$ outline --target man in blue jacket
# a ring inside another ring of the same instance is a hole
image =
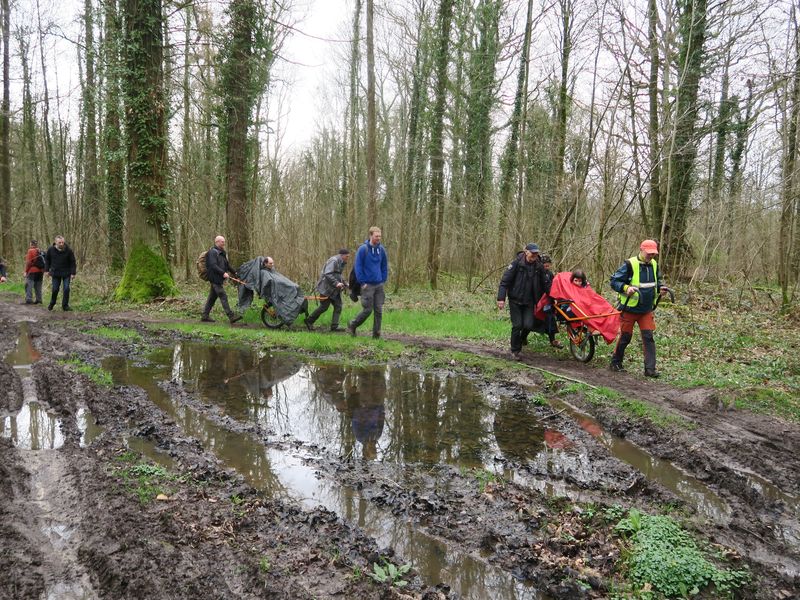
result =
[[[654,312],[657,296],[666,293],[668,289],[663,285],[655,258],[658,254],[658,244],[653,240],[645,240],[641,243],[639,254],[626,260],[611,277],[610,286],[618,293],[620,316],[620,336],[609,367],[613,371],[624,371],[623,362],[625,350],[632,339],[634,325],[638,323],[642,340],[644,359],[644,376],[656,378],[661,375],[656,369],[656,349],[654,335],[655,327]]]
[[[369,229],[369,237],[359,248],[356,254],[354,269],[361,289],[361,295],[362,311],[348,324],[347,329],[352,336],[356,336],[356,329],[374,312],[372,337],[376,339],[380,337],[383,304],[385,300],[384,285],[388,277],[388,256],[385,249],[381,243],[382,233],[380,228],[374,226]]]

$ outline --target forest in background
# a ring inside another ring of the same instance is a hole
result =
[[[471,291],[482,282],[495,285],[501,268],[525,242],[534,241],[553,256],[558,270],[584,266],[593,282],[603,280],[649,236],[661,241],[661,266],[670,281],[707,281],[737,286],[780,285],[783,309],[796,302],[800,272],[800,191],[798,133],[800,122],[800,17],[795,2],[679,0],[556,0],[550,4],[528,0],[353,0],[343,6],[341,39],[330,42],[339,64],[334,81],[325,82],[325,111],[315,135],[302,149],[286,150],[281,121],[288,111],[284,75],[293,65],[281,52],[289,36],[302,35],[301,9],[289,0],[232,0],[228,2],[163,2],[159,0],[87,0],[74,6],[80,35],[72,43],[80,80],[76,90],[54,89],[52,75],[66,59],[53,50],[65,33],[54,21],[64,5],[46,5],[40,0],[2,0],[3,94],[0,109],[0,221],[3,256],[17,273],[30,237],[44,241],[62,233],[78,255],[81,270],[117,277],[136,272],[161,283],[147,291],[152,296],[173,293],[176,287],[154,275],[162,263],[169,280],[193,279],[196,256],[220,233],[226,235],[233,265],[267,252],[275,256],[280,270],[297,280],[313,281],[323,260],[341,246],[357,246],[371,224],[381,225],[392,264],[390,287],[457,285]]]

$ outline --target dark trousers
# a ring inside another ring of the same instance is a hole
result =
[[[59,294],[59,290],[63,285],[62,308],[67,308],[69,305],[71,276],[61,277],[53,275],[51,278],[52,280],[51,297],[49,305],[51,309],[55,306]]]
[[[511,351],[516,352],[522,351],[523,339],[527,340],[528,335],[534,326],[534,314],[532,306],[519,304],[513,301],[509,300],[509,305],[510,317],[512,325],[510,345],[511,343]]]
[[[203,316],[208,317],[217,299],[219,299],[226,314],[229,318],[234,314],[230,308],[226,292],[225,291],[223,285],[219,284],[211,283],[211,286],[208,297],[203,310]]]
[[[340,316],[343,306],[340,292],[337,292],[322,301],[319,306],[305,321],[309,324],[313,324],[322,314],[326,312],[329,307],[333,304],[333,313],[331,323],[331,328],[338,328]]]
[[[25,293],[26,303],[30,303],[33,302],[34,294],[36,303],[42,303],[42,285],[43,273],[39,272],[28,273],[25,282]]]
[[[379,335],[381,330],[382,310],[385,299],[384,284],[368,284],[366,288],[362,287],[361,298],[362,310],[349,324],[354,330],[364,322],[374,311],[373,328],[373,335]]]

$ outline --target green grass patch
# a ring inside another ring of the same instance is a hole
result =
[[[108,339],[121,341],[138,343],[143,341],[142,337],[136,330],[121,328],[101,326],[87,331],[89,334]]]
[[[113,381],[112,374],[104,369],[85,362],[78,357],[73,357],[69,359],[62,359],[57,362],[76,372],[84,375],[96,384],[105,387],[113,387]]]
[[[173,495],[177,483],[184,483],[184,479],[170,472],[162,466],[142,461],[138,462],[132,452],[131,455],[116,459],[123,464],[116,469],[117,475],[121,478],[126,489],[131,493],[136,496],[141,504],[146,504],[156,499],[159,494]]]
[[[335,334],[328,332],[309,332],[305,330],[271,329],[249,329],[232,327],[227,324],[214,324],[154,323],[147,326],[152,329],[177,331],[196,338],[216,341],[245,342],[264,347],[291,348],[322,355],[334,354],[347,358],[367,357],[371,361],[383,362],[400,356],[406,348],[402,343],[382,339],[375,340],[367,336],[352,337],[344,334]]]
[[[669,413],[658,407],[641,400],[627,398],[615,390],[604,387],[592,388],[584,384],[574,383],[566,386],[559,392],[563,395],[581,394],[588,403],[594,406],[611,406],[619,410],[624,414],[635,419],[647,419],[655,425],[664,428],[676,427],[691,430],[696,426],[686,419]]]
[[[617,524],[614,531],[626,541],[626,550],[623,554],[623,572],[641,598],[684,598],[696,595],[712,585],[718,594],[728,596],[751,580],[748,571],[723,569],[713,564],[691,535],[669,517],[660,515],[650,516],[633,509]]]
[[[0,284],[0,293],[4,293],[13,294],[24,297],[25,293],[25,285],[24,280],[20,282],[13,280],[9,279],[4,283]]]
[[[521,364],[491,357],[487,357],[468,352],[458,351],[427,349],[421,359],[421,366],[426,370],[441,369],[446,369],[464,373],[479,373],[483,376],[491,378],[504,371],[515,370],[524,370],[525,366]]]

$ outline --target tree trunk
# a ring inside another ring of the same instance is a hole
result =
[[[367,82],[367,134],[366,149],[368,221],[370,225],[376,225],[378,220],[377,207],[376,156],[376,121],[375,88],[374,27],[373,23],[374,9],[374,0],[366,0],[366,10]]]
[[[649,156],[650,160],[650,190],[651,222],[650,235],[659,239],[664,209],[660,186],[661,160],[659,118],[659,103],[658,76],[660,68],[660,61],[658,27],[658,9],[657,0],[648,0],[648,40],[650,60],[650,69],[648,82],[649,116],[648,131],[650,146]]]
[[[707,32],[707,0],[680,0],[679,4],[682,9],[679,19],[680,38],[677,99],[675,117],[674,137],[670,155],[670,178],[667,202],[669,207],[663,214],[661,225],[661,239],[662,243],[661,260],[665,271],[672,269],[678,273],[684,259],[689,257],[691,252],[686,239],[686,229],[691,195],[694,185],[694,164],[697,152],[695,129],[698,113],[698,91],[705,59],[704,48]]]
[[[361,0],[356,0],[354,9],[353,22],[353,31],[351,52],[350,73],[349,130],[350,135],[349,150],[349,168],[348,172],[349,190],[346,225],[346,239],[351,240],[355,238],[359,223],[356,222],[358,211],[359,187],[359,131],[358,124],[359,102],[358,91],[360,54],[359,50],[360,40],[360,24]]]
[[[523,122],[523,110],[527,100],[528,72],[532,17],[533,0],[528,0],[526,23],[520,62],[513,112],[510,125],[511,129],[509,137],[501,163],[501,176],[499,206],[499,229],[497,253],[500,258],[505,256],[505,244],[508,216],[512,209],[512,198],[515,183],[522,184],[517,175],[521,149],[520,134]],[[521,224],[517,221],[515,229],[518,230]]]
[[[0,228],[2,228],[2,240],[0,244],[0,250],[3,256],[10,257],[12,253],[12,222],[10,168],[10,28],[10,5],[9,0],[0,0],[2,9],[3,76],[3,94],[0,106]]]
[[[63,223],[56,202],[56,178],[54,164],[54,157],[52,137],[50,129],[50,111],[44,43],[45,39],[41,21],[41,12],[38,0],[36,4],[37,10],[37,25],[38,29],[42,84],[43,88],[42,113],[42,119],[45,149],[45,168],[47,197],[52,225],[56,231],[62,231]]]
[[[123,143],[123,134],[121,126],[120,88],[122,75],[121,70],[120,41],[121,31],[117,0],[105,0],[105,51],[106,73],[104,147],[106,163],[105,184],[106,208],[108,224],[107,241],[111,262],[112,272],[121,272],[125,262],[124,226],[125,206]]]
[[[440,263],[441,231],[443,218],[440,214],[444,205],[444,156],[443,141],[444,119],[447,85],[447,68],[449,61],[449,46],[453,7],[453,0],[441,0],[438,17],[439,34],[435,60],[436,81],[430,143],[430,167],[431,171],[429,224],[428,267],[429,282],[432,289],[437,289]]]
[[[95,68],[94,28],[94,17],[92,0],[85,0],[84,7],[85,53],[85,76],[83,100],[83,108],[85,119],[85,151],[84,162],[85,176],[84,201],[82,209],[83,234],[88,234],[88,240],[97,238],[97,231],[87,231],[89,223],[94,227],[98,226],[100,212],[99,203],[100,197],[97,152],[97,118]]]
[[[115,298],[137,301],[144,301],[161,296],[172,295],[177,291],[167,262],[171,244],[171,235],[168,218],[169,204],[166,192],[167,146],[166,115],[166,100],[164,96],[162,6],[160,0],[124,0],[125,46],[126,50],[124,90],[127,140],[127,226],[127,247],[130,252],[122,279],[116,291]]]

